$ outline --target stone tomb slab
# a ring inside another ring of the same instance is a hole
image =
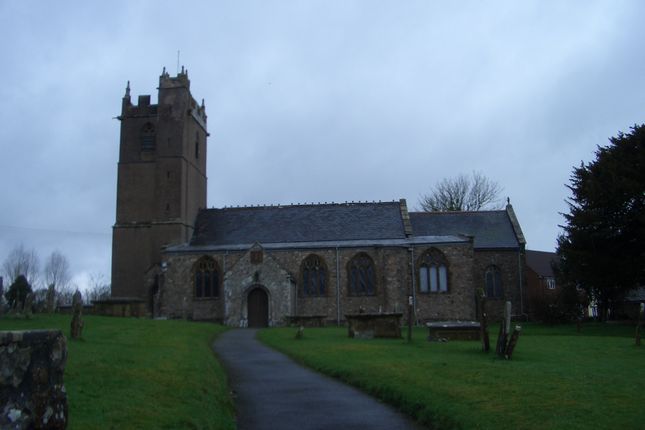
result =
[[[480,323],[476,321],[437,321],[427,323],[426,325],[429,331],[428,340],[431,341],[456,340],[471,340],[475,341],[480,340]]]
[[[401,323],[402,313],[360,313],[358,314],[348,314],[345,316],[348,324],[348,336],[352,338],[401,338]]]

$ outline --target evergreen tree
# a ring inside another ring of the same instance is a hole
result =
[[[19,275],[10,287],[5,295],[5,297],[9,304],[12,309],[21,309],[23,305],[28,294],[32,292],[31,286],[24,275]]]
[[[593,162],[574,168],[571,178],[571,185],[566,186],[572,191],[572,196],[568,202],[570,212],[564,215],[566,223],[559,238],[557,251],[561,258],[561,275],[568,281],[587,291],[599,304],[603,321],[607,318],[607,312],[615,302],[621,300],[625,292],[645,282],[645,125],[635,125],[628,134],[619,133],[617,137],[611,138],[608,146],[598,148]]]

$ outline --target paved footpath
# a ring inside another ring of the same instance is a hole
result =
[[[302,367],[284,355],[265,346],[255,339],[256,329],[234,329],[220,335],[213,346],[228,373],[229,383],[235,396],[239,430],[279,430],[340,429],[344,430],[363,429],[417,429],[421,428],[392,408],[361,392],[340,382]]]

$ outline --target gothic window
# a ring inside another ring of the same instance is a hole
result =
[[[354,256],[348,265],[348,279],[349,283],[348,294],[351,296],[372,296],[376,294],[376,276],[375,267],[372,259],[366,253],[361,253]]]
[[[501,271],[497,266],[491,265],[486,269],[485,273],[486,295],[489,298],[499,298],[503,297],[503,294],[501,278]]]
[[[210,258],[206,257],[202,257],[194,266],[194,294],[195,298],[214,298],[219,296],[219,285],[220,277],[216,262]]]
[[[326,267],[322,258],[316,255],[309,255],[303,262],[301,267],[302,281],[301,295],[304,297],[319,296],[326,296],[327,272]]]
[[[195,158],[198,159],[199,159],[199,138],[199,132],[196,133],[195,148]]]
[[[155,130],[154,126],[150,123],[146,123],[142,128],[140,134],[141,151],[150,151],[155,150],[156,143],[155,142]]]
[[[444,254],[438,250],[433,248],[421,255],[418,265],[419,285],[419,293],[448,293],[448,267],[447,260]]]

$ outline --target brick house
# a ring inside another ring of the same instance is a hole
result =
[[[412,295],[416,321],[476,318],[476,289],[486,289],[490,315],[499,314],[504,300],[512,300],[514,314],[525,314],[524,237],[510,202],[504,210],[475,212],[433,213],[409,212],[404,199],[387,202],[357,202],[237,207],[206,209],[206,117],[204,103],[198,105],[190,95],[187,71],[171,77],[164,71],[160,78],[158,106],[149,104],[149,96],[140,96],[138,105],[131,105],[128,85],[123,103],[116,220],[113,239],[112,295],[115,301],[125,296],[149,301],[152,314],[176,318],[219,321],[232,326],[281,325],[287,316],[318,315],[330,322],[343,323],[346,314],[363,310],[369,312],[402,312]]]
[[[540,251],[526,250],[526,278],[528,306],[527,307],[529,315],[534,317],[541,312],[541,307],[549,303],[556,303],[560,290],[559,286],[557,285],[553,269],[553,265],[558,263],[559,259],[556,253]]]

